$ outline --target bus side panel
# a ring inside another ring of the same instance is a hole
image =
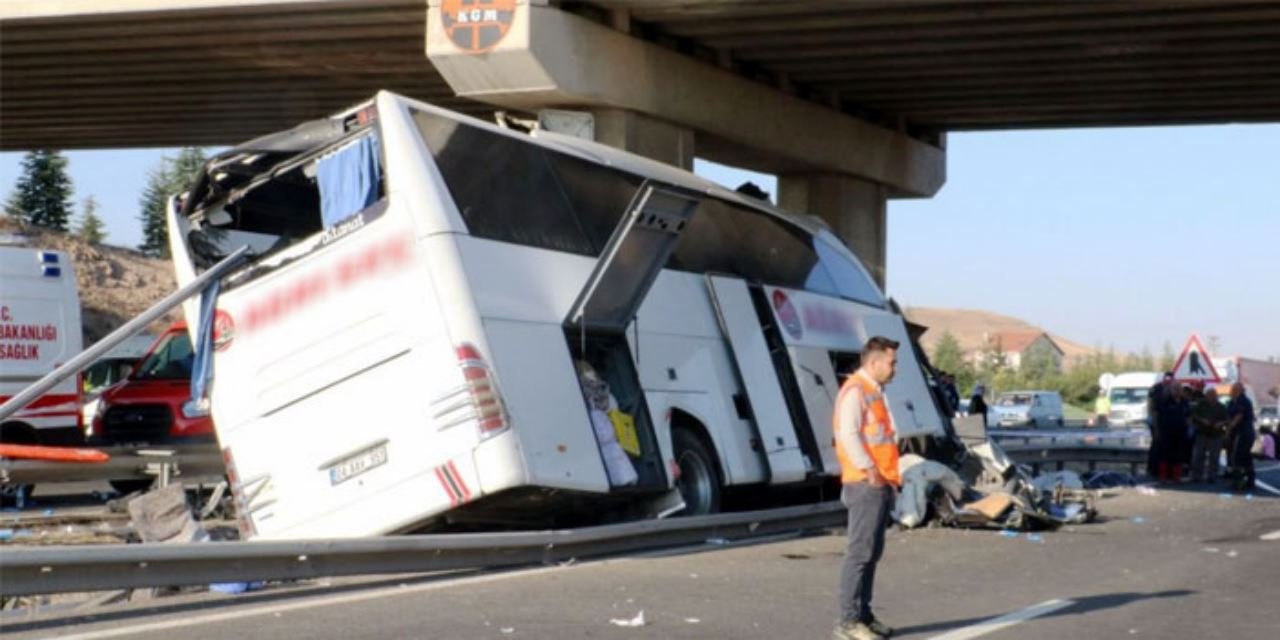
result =
[[[820,348],[788,346],[795,374],[818,446],[823,472],[828,475],[838,475],[840,471],[834,448],[833,416],[835,400],[838,394],[840,382],[834,371],[829,352]]]
[[[922,436],[943,436],[945,432],[941,417],[929,391],[917,356],[910,340],[904,323],[899,316],[885,312],[865,315],[861,320],[864,341],[875,335],[881,335],[899,342],[897,375],[885,388],[885,396],[889,403],[899,438]]]
[[[484,323],[503,399],[507,408],[512,431],[517,435],[528,471],[529,483],[533,485],[605,493],[610,487],[566,342],[563,328],[556,324],[487,319]]]
[[[733,401],[734,394],[740,392],[728,349],[718,326],[704,277],[665,269],[658,278],[645,302],[640,308],[637,324],[640,330],[638,345],[631,331],[632,348],[637,358],[643,387],[647,390],[706,394],[706,409],[688,411],[706,426],[721,463],[727,485],[760,482],[768,476],[763,452],[752,446],[757,433],[750,421],[739,417]],[[649,405],[654,416],[665,416],[668,408]]]
[[[791,328],[781,333],[794,357],[796,348],[812,348],[837,352],[860,353],[865,340],[874,335],[883,335],[900,342],[897,377],[885,388],[900,438],[929,435],[942,436],[946,434],[941,418],[926,385],[919,361],[910,344],[902,318],[887,311],[850,301],[802,291],[766,287],[766,291],[774,304],[774,316],[782,326]],[[810,407],[810,417],[820,444],[829,439],[830,412],[816,413],[813,408],[818,401],[826,402],[827,391],[815,385],[806,392],[806,405]],[[780,308],[774,292],[782,292],[789,304]],[[823,452],[824,466],[827,454]]]

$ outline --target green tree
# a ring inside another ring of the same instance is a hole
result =
[[[94,196],[88,196],[83,200],[81,218],[75,232],[78,237],[90,244],[101,244],[106,238],[105,226],[101,218],[97,215],[98,204]]]
[[[59,151],[37,150],[26,153],[22,161],[22,172],[5,207],[8,214],[26,224],[67,232],[72,206],[70,200],[72,192],[72,182],[66,171],[67,160]]]
[[[959,342],[950,332],[944,332],[934,347],[934,352],[931,358],[931,363],[938,369],[954,375],[957,389],[963,398],[971,390],[977,379],[977,374],[972,364],[967,360]]]
[[[194,147],[182,148],[176,158],[164,157],[150,173],[140,201],[141,210],[139,219],[143,227],[143,242],[138,248],[148,256],[163,258],[169,257],[168,233],[165,212],[168,199],[188,189],[207,160],[207,156],[203,149]]]
[[[939,369],[950,372],[956,372],[965,365],[964,355],[958,340],[949,332],[944,332],[934,347],[934,353],[931,359],[934,366]]]

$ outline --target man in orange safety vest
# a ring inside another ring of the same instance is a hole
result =
[[[867,341],[862,351],[860,369],[846,380],[837,398],[833,417],[836,451],[842,474],[842,502],[848,509],[848,544],[841,573],[840,596],[841,619],[834,633],[835,640],[877,640],[890,637],[894,631],[876,619],[871,610],[872,593],[876,566],[884,551],[886,529],[895,498],[895,489],[901,485],[894,425],[883,392],[883,386],[892,380],[896,372],[898,342],[876,335]]]

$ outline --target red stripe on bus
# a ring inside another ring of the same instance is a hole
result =
[[[445,477],[444,473],[441,467],[436,467],[434,471],[438,479],[445,491],[448,495],[452,506],[456,506],[459,504],[459,500],[452,487]]]
[[[471,493],[454,463],[451,459],[447,465],[453,477],[456,481],[458,486],[461,490],[463,502],[471,500]]]

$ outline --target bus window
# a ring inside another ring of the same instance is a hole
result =
[[[672,268],[699,273],[715,273],[738,276],[750,281],[838,296],[835,283],[813,248],[811,235],[780,219],[752,209],[719,200],[706,199],[690,222],[669,263]]]
[[[832,277],[839,293],[842,297],[880,307],[884,307],[884,300],[877,287],[864,270],[830,244],[837,241],[832,236],[829,240],[825,232],[815,239],[815,246],[818,256]]]
[[[460,213],[473,236],[591,256],[591,245],[559,188],[550,166],[540,148],[451,120],[417,112],[415,118]]]
[[[240,246],[248,245],[255,256],[261,257],[278,252],[312,237],[358,212],[370,203],[386,195],[377,157],[377,144],[370,135],[338,144],[322,154],[317,150],[309,161],[301,162],[258,184],[249,186],[239,197],[202,211],[188,236],[194,260],[200,268],[207,268]],[[273,172],[280,166],[293,161],[290,154],[253,154],[241,160],[237,157],[221,159],[220,167],[209,172],[223,176],[226,181],[247,184]],[[267,273],[268,267],[251,272],[236,283]],[[363,162],[348,162],[353,157],[363,157]],[[322,199],[322,190],[329,194]]]

